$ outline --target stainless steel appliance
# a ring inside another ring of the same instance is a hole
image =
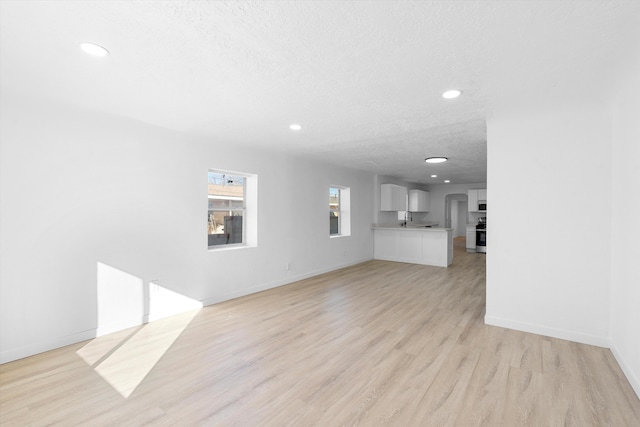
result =
[[[479,203],[478,206],[478,210],[481,211],[486,211],[487,209],[487,204],[485,203]]]
[[[476,252],[482,253],[486,253],[486,217],[480,217],[478,223],[476,226]]]

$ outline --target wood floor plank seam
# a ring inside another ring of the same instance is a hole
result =
[[[105,426],[121,425],[288,426],[580,426],[640,426],[640,402],[609,350],[601,348],[485,325],[485,254],[466,253],[464,239],[455,238],[454,264],[447,268],[373,260],[201,309],[185,326],[185,318],[163,319],[153,327],[136,327],[0,366],[0,426],[78,425]],[[138,368],[147,372],[128,395],[118,388]],[[172,333],[178,337],[150,367],[151,351]],[[99,368],[127,349],[123,367]]]

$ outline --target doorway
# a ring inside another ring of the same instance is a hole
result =
[[[463,193],[459,193],[455,194],[449,194],[445,196],[445,221],[444,228],[454,228],[453,236],[455,237],[466,235],[466,225],[468,221],[468,195]]]

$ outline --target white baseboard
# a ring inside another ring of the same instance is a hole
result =
[[[207,306],[233,299],[274,288],[286,285],[312,277],[355,265],[372,260],[374,258],[371,257],[333,266],[331,267],[320,269],[307,273],[287,277],[279,280],[240,290],[236,292],[230,293],[217,297],[208,298],[202,301],[204,306]]]
[[[494,316],[485,315],[485,324],[495,326],[532,333],[545,336],[567,340],[600,347],[610,348],[610,341],[608,337],[597,336],[585,334],[573,331],[555,328],[550,328],[545,326],[496,317]]]
[[[615,358],[639,399],[640,399],[640,380],[633,370],[630,367],[618,350],[613,342],[610,348]]]
[[[6,363],[41,353],[94,338],[98,337],[98,330],[94,329],[85,331],[32,344],[23,347],[1,351],[0,349],[0,364]],[[294,282],[354,265],[371,260],[372,258],[368,258],[313,271],[309,273],[292,276],[276,281],[245,289],[218,297],[210,298],[202,301],[203,305],[209,305],[277,287],[289,284]],[[147,323],[150,319],[148,314],[145,315],[140,324]],[[102,335],[107,332],[113,332],[118,329],[113,327],[106,331],[100,331]],[[128,324],[126,327],[137,326]]]
[[[495,326],[537,334],[600,347],[609,348],[637,396],[640,398],[640,379],[624,358],[610,338],[584,334],[566,330],[554,328],[549,328],[544,326],[486,315],[485,318],[485,324]]]
[[[55,349],[87,340],[92,339],[96,337],[96,329],[85,331],[32,344],[18,348],[0,352],[0,364],[6,363],[34,355]]]

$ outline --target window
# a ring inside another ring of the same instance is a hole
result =
[[[245,217],[246,209],[245,198],[247,177],[245,176],[217,171],[208,171],[208,244],[210,248],[222,245],[245,244]]]
[[[340,235],[340,225],[339,221],[340,211],[340,189],[335,187],[329,187],[329,221],[330,235]]]
[[[330,186],[329,191],[329,226],[330,236],[350,236],[350,189],[345,187]]]

